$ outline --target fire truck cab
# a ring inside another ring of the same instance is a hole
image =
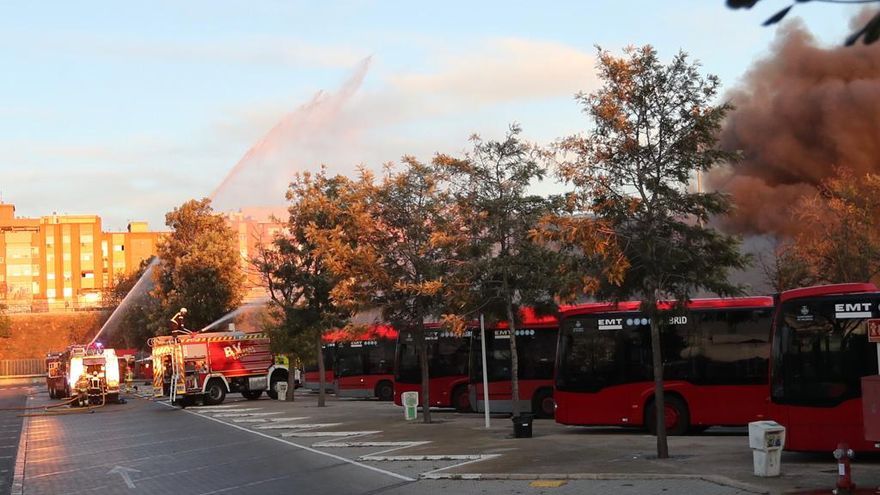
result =
[[[168,396],[172,402],[185,407],[199,400],[208,405],[222,404],[227,393],[241,393],[246,399],[257,400],[265,390],[271,398],[277,398],[275,385],[279,382],[286,382],[288,377],[287,365],[275,364],[268,336],[262,333],[248,333],[237,331],[228,331],[154,337],[147,342],[152,347],[153,375],[153,388],[155,397]]]

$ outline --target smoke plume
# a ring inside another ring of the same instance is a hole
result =
[[[767,57],[757,61],[729,96],[735,107],[722,129],[721,144],[725,149],[741,151],[743,161],[712,174],[708,179],[710,187],[730,192],[737,208],[725,226],[730,230],[747,234],[789,235],[796,230],[790,209],[803,195],[813,193],[817,184],[832,174],[835,166],[849,167],[858,173],[872,172],[880,173],[880,50],[877,46],[821,47],[801,24],[794,22],[781,29]]]

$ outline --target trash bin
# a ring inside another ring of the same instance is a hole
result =
[[[785,442],[785,427],[773,421],[758,421],[749,423],[749,444],[753,452],[754,475],[762,477],[772,477],[780,475],[781,455]]]
[[[288,383],[284,381],[280,381],[276,383],[276,388],[277,396],[279,400],[283,401],[287,400]]]
[[[409,421],[417,419],[417,410],[419,399],[418,392],[412,391],[410,392],[403,392],[401,395],[401,401],[404,407],[405,419]]]
[[[512,417],[512,420],[514,428],[514,438],[532,438],[532,426],[534,415],[530,413],[522,413],[518,416]]]

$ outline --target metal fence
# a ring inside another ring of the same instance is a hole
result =
[[[15,360],[0,360],[0,377],[10,377],[36,375],[44,375],[46,372],[44,359],[17,359]]]

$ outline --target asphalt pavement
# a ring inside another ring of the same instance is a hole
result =
[[[421,425],[403,423],[392,404],[364,401],[331,401],[329,408],[315,408],[314,396],[299,396],[294,404],[269,400],[248,401],[232,394],[222,406],[179,409],[160,401],[134,397],[125,404],[111,404],[87,413],[35,414],[24,419],[23,450],[18,456],[22,469],[20,494],[150,493],[163,494],[403,494],[416,493],[423,495],[458,493],[500,494],[635,493],[688,493],[714,495],[753,493],[749,489],[697,478],[655,476],[646,478],[592,479],[499,479],[471,480],[443,474],[473,468],[484,462],[518,454],[494,447],[492,453],[482,453],[478,438],[468,446],[423,439],[441,434],[455,422]],[[36,392],[27,403],[30,407],[52,403],[44,392]]]
[[[13,386],[0,386],[0,494],[6,494],[11,492],[15,469],[15,463],[20,437],[22,418],[18,417],[19,412],[12,410],[5,410],[24,406],[28,391],[32,387],[15,385]]]

